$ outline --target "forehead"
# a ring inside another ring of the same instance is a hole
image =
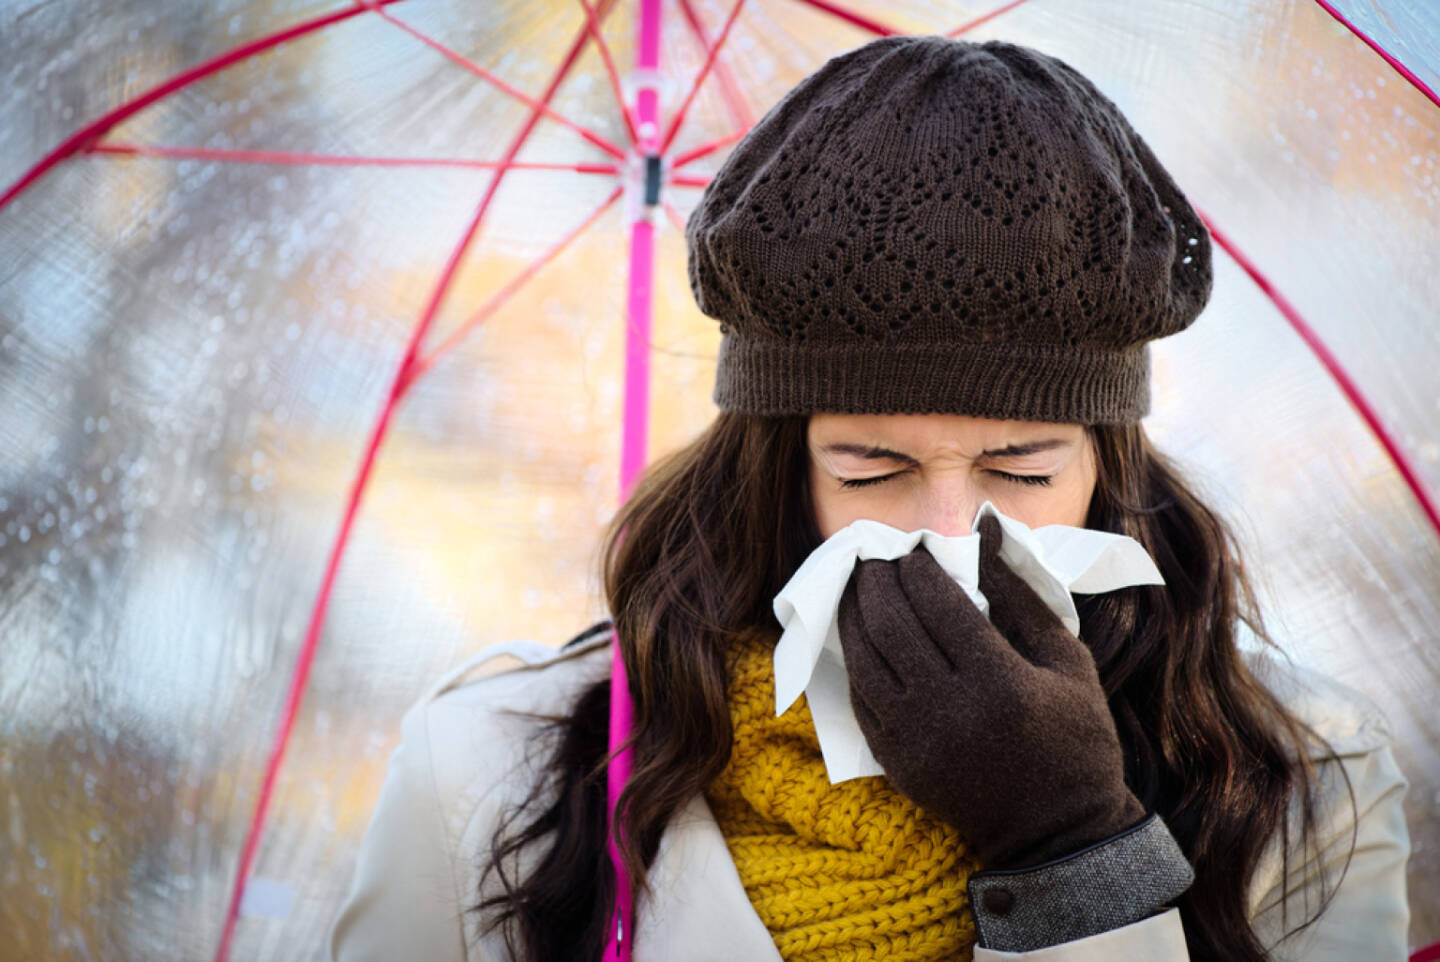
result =
[[[810,417],[807,434],[810,445],[814,448],[837,442],[881,445],[915,455],[939,446],[981,450],[997,448],[1020,442],[1053,438],[1078,441],[1084,434],[1083,425],[1028,421],[991,419],[949,414],[905,414],[865,415],[818,413]]]

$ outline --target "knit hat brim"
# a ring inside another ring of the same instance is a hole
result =
[[[777,341],[742,341],[727,334],[721,341],[713,399],[722,410],[769,415],[791,415],[815,413],[949,413],[1006,420],[1027,420],[1057,423],[1108,424],[1134,423],[1148,413],[1150,362],[1148,343],[1111,351],[1001,342],[983,343],[897,344],[879,352],[867,344],[816,346]]]

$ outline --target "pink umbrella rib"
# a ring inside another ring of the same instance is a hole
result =
[[[289,41],[345,20],[364,12],[360,7],[338,11],[308,20],[241,45],[172,77],[133,99],[124,103],[77,131],[46,155],[0,196],[0,211],[61,161],[91,145],[116,125],[163,98],[199,80],[223,70],[240,61]],[[389,5],[401,0],[373,0],[378,4]]]
[[[670,166],[670,170],[674,171],[743,138],[750,128],[747,126],[737,130],[724,137],[697,147],[682,154],[676,155]],[[686,186],[695,186],[687,183]]]
[[[735,22],[744,5],[745,0],[736,0],[719,35],[709,48],[705,61],[696,76],[680,106],[673,117],[659,148],[659,153],[665,153],[678,132],[697,93],[713,66],[720,50],[726,41]]]
[[[378,157],[337,155],[320,153],[175,147],[106,141],[85,148],[87,154],[210,160],[235,163],[319,166],[432,167],[498,170],[502,162],[455,159]],[[510,169],[549,170],[596,174],[618,175],[619,169],[615,164],[518,162],[509,165]]]
[[[590,227],[623,195],[623,188],[617,188],[586,219],[529,264],[479,308],[438,347],[413,365],[411,381],[417,380],[446,353],[458,345],[472,329],[486,322],[532,277]],[[676,357],[713,361],[715,356],[679,351],[655,344],[653,340],[646,338],[640,340],[647,352]],[[683,234],[684,226],[683,217],[670,201],[661,201],[671,221]],[[629,330],[633,334],[633,325]]]
[[[1436,533],[1440,536],[1440,514],[1433,499],[1408,458],[1362,391],[1334,354],[1294,306],[1242,251],[1202,213],[1203,218],[1212,236],[1220,245],[1245,271],[1277,308],[1330,374],[1346,397],[1373,432],[1409,487]]]
[[[686,228],[686,223],[684,218],[672,202],[667,199],[663,203],[665,212],[672,225],[680,235],[684,235]]]
[[[595,19],[594,11],[588,0],[579,0],[585,14],[587,26],[599,50],[614,94],[632,144],[637,143],[639,138],[630,109],[626,101],[612,57],[599,26]]]
[[[598,133],[573,122],[551,109],[547,104],[530,97],[512,86],[466,57],[397,18],[380,8],[381,0],[355,0],[359,4],[373,10],[376,15],[433,49],[454,63],[522,102],[544,116],[577,133],[585,139],[618,159],[624,159],[626,155],[624,149]]]
[[[245,840],[215,960],[225,962],[232,941],[246,882],[262,835],[269,804],[308,679],[321,632],[333,582],[352,528],[358,505],[373,468],[375,457],[398,402],[411,383],[410,369],[417,358],[421,341],[434,319],[464,255],[477,232],[506,170],[503,165],[493,178],[464,236],[454,249],[411,336],[392,383],[392,387],[371,434],[364,458],[352,483],[347,509],[336,537],[297,662],[259,796]],[[582,31],[546,88],[540,102],[548,102],[573,67],[589,35]],[[512,161],[535,128],[543,111],[536,106],[504,155],[504,164]],[[602,19],[615,5],[602,0]]]
[[[945,35],[952,38],[974,29],[1000,15],[1023,4],[1027,0],[1014,0],[1000,7],[952,29]]]
[[[898,35],[904,32],[873,19],[857,13],[829,0],[797,0],[806,5],[813,7],[878,36],[887,36]]]
[[[600,218],[623,194],[623,188],[617,188],[596,209],[587,219],[520,271],[518,275],[497,292],[439,346],[415,364],[411,380],[418,379],[446,353],[460,343],[473,329],[486,321],[544,266],[561,253],[566,247]]]
[[[1397,59],[1344,16],[1326,0],[1316,0],[1317,4],[1364,42],[1417,89],[1438,106],[1440,106],[1440,96]]]
[[[753,115],[732,73],[723,60],[716,60],[715,73],[733,120],[737,126],[743,130],[748,130],[754,123]],[[680,8],[692,33],[700,45],[702,50],[708,49],[710,41],[691,0],[680,0]]]

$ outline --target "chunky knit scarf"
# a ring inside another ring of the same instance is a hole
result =
[[[976,934],[965,891],[966,878],[978,868],[951,827],[930,816],[892,788],[883,777],[867,777],[829,784],[807,703],[802,699],[777,719],[774,713],[773,634],[749,633],[734,640],[729,698],[735,740],[728,766],[705,793],[750,899],[784,959],[916,961],[970,959]]]

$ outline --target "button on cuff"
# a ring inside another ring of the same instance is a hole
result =
[[[989,914],[1000,917],[1006,917],[1014,906],[1014,897],[1012,892],[1005,888],[991,888],[984,892],[981,900],[984,911]]]

